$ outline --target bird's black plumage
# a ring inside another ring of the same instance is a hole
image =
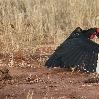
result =
[[[99,45],[96,43],[90,40],[90,36],[95,32],[96,32],[96,29],[95,28],[91,28],[87,30],[83,30],[79,27],[77,27],[65,41],[58,47],[57,48],[54,53],[50,56],[48,60],[46,61],[45,66],[50,67],[54,67],[69,68],[73,68],[78,69],[82,71],[90,72],[94,72],[96,71],[97,63],[99,49]]]

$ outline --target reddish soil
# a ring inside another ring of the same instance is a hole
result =
[[[98,93],[99,88],[99,84],[97,83],[85,83],[86,80],[89,79],[91,74],[87,74],[79,72],[72,72],[62,69],[57,69],[59,68],[53,69],[48,69],[42,66],[42,67],[35,68],[31,67],[24,68],[20,67],[8,67],[10,75],[12,76],[12,79],[10,80],[1,80],[0,83],[0,99],[99,99],[99,91]]]
[[[17,55],[13,55],[15,56],[13,62],[14,60],[14,66],[12,67],[8,67],[12,65],[11,64],[9,58],[10,58],[9,55],[7,55],[3,56],[1,53],[0,58],[0,70],[5,67],[9,70],[9,71],[6,77],[4,73],[2,78],[1,76],[2,79],[0,79],[0,99],[99,99],[99,84],[97,83],[88,83],[89,82],[87,81],[92,82],[88,80],[95,77],[94,76],[93,74],[87,74],[79,72],[75,71],[77,72],[66,71],[68,70],[56,68],[52,69],[45,68],[40,62],[42,61],[42,59],[45,61],[46,56],[39,58],[39,56],[35,57],[36,56],[30,56],[33,58],[26,58],[18,52],[18,54]],[[11,75],[10,79],[9,76],[9,75]],[[5,70],[6,69],[2,70],[5,71]],[[37,59],[38,57],[38,61]],[[12,80],[11,78],[12,76]],[[84,82],[88,82],[86,83]]]

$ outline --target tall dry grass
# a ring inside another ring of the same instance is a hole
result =
[[[63,41],[75,27],[79,26],[83,28],[94,27],[99,26],[99,3],[98,5],[99,1],[97,0],[0,0],[0,52],[11,52],[19,50],[33,51],[34,48],[38,46],[44,44],[48,45],[49,44],[53,45],[52,44],[56,45]]]

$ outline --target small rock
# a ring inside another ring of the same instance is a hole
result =
[[[0,80],[11,80],[12,78],[9,73],[9,70],[6,68],[2,68],[4,69],[0,69]]]

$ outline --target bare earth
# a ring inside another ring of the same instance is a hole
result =
[[[41,66],[36,68],[30,67],[25,68],[19,67],[8,67],[10,75],[12,76],[12,79],[10,80],[1,80],[0,83],[0,99],[99,99],[99,84],[97,83],[85,83],[86,80],[90,78],[90,74],[87,74],[79,72],[72,72],[62,69],[57,69],[59,68],[53,69],[48,69],[43,66]]]

